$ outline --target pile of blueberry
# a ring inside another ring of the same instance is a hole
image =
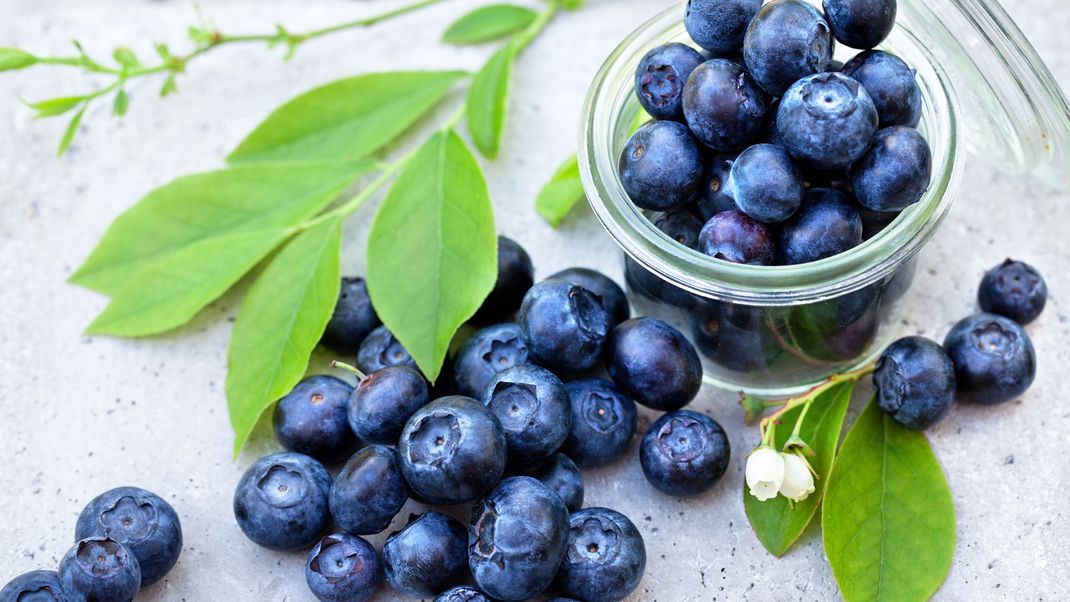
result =
[[[1045,281],[1033,267],[1023,262],[1009,259],[984,274],[978,293],[980,312],[963,319],[953,326],[942,346],[926,338],[914,336],[901,339],[889,346],[878,361],[873,378],[880,407],[905,427],[918,430],[927,428],[947,415],[956,396],[961,400],[984,405],[995,405],[1018,398],[1029,388],[1035,378],[1036,360],[1034,347],[1023,326],[1038,317],[1045,305],[1048,293]]]
[[[135,487],[120,487],[96,496],[81,512],[76,522],[74,546],[62,557],[57,571],[37,570],[18,576],[0,590],[0,602],[128,602],[134,599],[140,589],[161,579],[177,562],[182,546],[182,534],[179,519],[171,505],[154,493]]]
[[[621,182],[634,203],[648,212],[657,227],[677,242],[723,261],[754,265],[787,265],[807,263],[844,253],[889,224],[900,211],[919,200],[931,181],[930,147],[916,128],[921,116],[921,92],[913,70],[897,56],[874,48],[888,36],[896,20],[896,0],[823,0],[824,12],[799,0],[693,0],[689,0],[685,27],[702,52],[682,43],[668,43],[647,52],[636,69],[635,90],[641,105],[654,119],[638,129],[625,146],[618,161]],[[832,59],[835,42],[864,51],[842,65]]]
[[[277,404],[273,422],[279,443],[290,451],[261,458],[243,476],[234,495],[234,512],[240,528],[255,543],[276,550],[312,549],[305,568],[308,586],[321,601],[364,600],[385,580],[398,592],[445,601],[527,600],[549,589],[573,600],[622,600],[639,585],[647,557],[641,534],[627,517],[607,508],[583,508],[584,488],[580,467],[602,466],[625,455],[637,427],[637,403],[664,413],[641,438],[640,457],[643,471],[652,486],[671,495],[694,495],[710,489],[725,472],[729,458],[729,440],[719,424],[707,416],[682,409],[698,394],[703,369],[695,349],[679,331],[654,318],[629,319],[630,309],[621,287],[598,271],[570,268],[535,284],[530,257],[515,241],[500,237],[498,283],[473,321],[481,327],[457,351],[446,381],[430,387],[402,345],[378,322],[362,280],[346,280],[324,341],[340,352],[356,354],[357,386],[327,375],[307,377]],[[430,509],[387,538],[380,554],[362,536],[384,532],[409,498],[434,507],[473,503],[467,526],[449,515]],[[323,465],[344,461],[334,478]]]

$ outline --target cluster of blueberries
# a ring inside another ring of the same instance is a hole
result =
[[[62,557],[57,571],[37,570],[18,576],[0,590],[0,602],[130,602],[142,588],[158,581],[176,564],[182,548],[182,533],[179,518],[170,504],[151,492],[135,487],[119,487],[97,496],[82,510],[76,522],[74,546]]]
[[[922,95],[913,70],[900,57],[874,48],[890,33],[896,18],[896,0],[823,0],[824,12],[801,0],[694,0],[689,0],[685,28],[702,52],[679,42],[653,48],[638,64],[634,87],[642,108],[655,119],[640,127],[622,149],[618,173],[625,190],[637,206],[647,211],[657,227],[677,242],[723,261],[754,265],[788,265],[812,262],[846,252],[888,225],[905,208],[919,200],[931,181],[930,147],[916,128],[921,116]],[[842,65],[833,60],[835,41],[864,51]]]
[[[438,384],[430,387],[403,346],[378,322],[362,279],[346,279],[323,342],[338,351],[356,355],[358,385],[325,375],[307,377],[276,405],[273,424],[279,443],[289,451],[264,457],[249,468],[236,488],[233,507],[239,527],[255,543],[276,550],[312,549],[306,565],[306,582],[320,601],[365,600],[385,580],[398,592],[445,601],[526,600],[551,588],[568,599],[606,601],[623,599],[638,586],[645,569],[646,551],[640,532],[626,516],[607,508],[583,508],[584,487],[579,467],[603,466],[626,453],[637,427],[637,403],[664,413],[641,439],[640,456],[644,474],[655,488],[673,495],[699,494],[713,486],[727,470],[730,444],[722,427],[708,416],[683,409],[701,389],[702,369],[696,350],[681,333],[662,321],[649,318],[630,319],[630,308],[622,288],[599,271],[569,268],[535,284],[531,257],[513,240],[500,236],[496,286],[472,321],[481,327],[459,348]],[[408,525],[388,537],[380,554],[361,536],[384,532],[408,500],[443,507],[474,502],[467,527],[451,516],[434,511],[411,517]],[[346,463],[333,479],[323,464]]]
[[[985,273],[979,288],[978,301],[981,311],[962,320],[953,326],[942,346],[926,338],[915,336],[903,338],[890,345],[878,360],[874,380],[879,406],[905,427],[918,430],[927,428],[947,415],[955,398],[983,405],[995,405],[1017,398],[1029,388],[1035,378],[1036,360],[1034,347],[1023,326],[1034,320],[1043,310],[1048,294],[1046,283],[1034,267],[1022,262],[1009,259]]]

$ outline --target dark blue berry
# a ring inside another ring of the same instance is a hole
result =
[[[608,315],[610,328],[630,318],[630,306],[626,295],[622,288],[614,281],[600,272],[589,268],[573,267],[558,272],[547,278],[561,280],[588,290],[599,298]]]
[[[726,471],[730,456],[730,447],[728,439],[722,427],[710,417],[695,412],[683,410],[665,414],[652,424],[642,440],[640,448],[640,459],[643,472],[648,482],[662,492],[676,496],[687,496],[700,494],[712,488]]]
[[[454,377],[459,394],[477,399],[481,398],[487,386],[498,373],[513,367],[529,363],[529,352],[520,327],[513,323],[504,323],[485,328],[473,334],[458,352],[454,368]]]
[[[922,337],[912,336],[899,339],[889,346],[879,358],[873,378],[878,405],[897,422],[907,428],[915,430],[923,430],[936,423],[948,413],[955,398],[955,371],[951,361],[941,347],[937,343]]]
[[[897,0],[823,0],[823,6],[826,17],[836,39],[847,46],[858,49],[871,49],[881,43],[890,33],[895,23],[897,10]]]
[[[313,375],[305,378],[278,402],[274,411],[273,424],[277,440],[287,450],[311,456],[323,462],[331,464],[343,461],[357,448],[358,442],[348,422],[349,401],[354,388],[344,381],[334,377],[322,375]]]
[[[688,125],[696,138],[715,152],[726,153],[740,150],[756,139],[762,129],[766,106],[763,92],[740,65],[726,59],[713,59],[697,67],[684,87],[683,110]]]
[[[312,550],[306,563],[305,572],[306,584],[320,602],[363,602],[372,596],[381,583],[380,562],[374,547],[363,538],[343,533],[324,536]]]
[[[564,556],[568,530],[569,517],[565,504],[557,494],[535,479],[521,476],[504,479],[495,489],[473,507],[469,529],[469,566],[478,586],[492,597],[508,602],[517,602],[531,598],[545,590],[551,584]]]
[[[343,277],[341,281],[339,297],[323,336],[323,343],[340,352],[351,354],[356,353],[364,339],[381,323],[373,307],[363,278]]]
[[[978,300],[982,311],[1002,315],[1024,325],[1036,319],[1044,309],[1048,295],[1046,282],[1036,269],[1026,263],[1008,258],[1000,265],[986,272],[979,287]]]
[[[402,474],[397,454],[393,448],[382,445],[372,445],[361,450],[352,456],[335,478],[329,494],[329,508],[338,526],[346,532],[357,535],[377,534],[386,529],[408,499],[408,487]]]
[[[295,453],[278,453],[261,458],[246,471],[236,487],[233,502],[234,513],[239,526],[249,539],[261,546],[278,551],[290,551],[309,548],[324,533],[330,521],[328,500],[332,479],[322,464],[308,456]]]
[[[506,437],[509,460],[519,463],[529,463],[544,459],[555,452],[562,445],[570,430],[572,418],[570,400],[564,385],[552,372],[536,366],[518,366],[499,373],[486,387],[482,395],[482,401],[498,417]]]
[[[646,550],[642,536],[630,519],[618,512],[606,508],[594,507],[572,513],[569,519],[569,531],[565,558],[557,575],[556,586],[566,595],[587,602],[614,602],[623,600],[637,588],[644,574],[646,563]]]
[[[532,287],[526,296],[520,310],[520,328],[529,353],[534,362],[558,372],[576,372],[585,370],[595,365],[600,358],[605,337],[609,329],[609,316],[597,295],[586,289],[561,280],[546,280]]]
[[[458,586],[444,592],[435,598],[434,602],[493,602],[476,588],[468,586]]]
[[[90,537],[79,541],[63,556],[58,567],[58,576],[65,602],[131,602],[139,591],[142,577],[137,559],[125,546],[108,537]]]
[[[120,487],[108,491],[91,500],[78,516],[75,532],[75,540],[81,540],[93,537],[108,537],[125,546],[137,558],[141,573],[141,586],[147,586],[159,580],[175,565],[181,552],[183,539],[180,521],[172,506],[154,493],[135,487]]]
[[[705,185],[696,201],[698,213],[703,220],[707,221],[715,215],[724,211],[739,210],[733,198],[727,194],[726,188],[731,167],[735,159],[734,155],[714,157],[708,164],[706,174]]]
[[[684,21],[687,32],[698,45],[717,56],[727,56],[737,54],[741,50],[746,29],[761,7],[762,0],[689,0]]]
[[[665,120],[683,121],[682,97],[684,86],[692,72],[705,60],[702,55],[689,46],[679,43],[668,43],[650,50],[639,63],[635,76],[635,89],[640,104],[648,114],[656,119]]]
[[[689,308],[696,302],[696,296],[668,282],[641,265],[625,254],[624,261],[625,282],[633,292],[658,302],[681,308]]]
[[[664,213],[654,220],[654,225],[660,230],[678,243],[689,248],[696,248],[698,240],[698,235],[703,225],[702,221],[689,210],[677,208]]]
[[[698,308],[690,314],[690,323],[694,342],[701,353],[720,367],[743,373],[765,372],[782,351],[775,338],[770,335],[761,310],[753,307],[711,301]]]
[[[417,517],[401,530],[390,535],[383,546],[382,559],[386,578],[392,587],[405,594],[416,597],[433,595],[452,585],[465,581],[468,570],[467,541],[467,530],[461,522],[449,516],[431,511]]]
[[[537,479],[560,496],[570,512],[578,510],[582,507],[584,496],[584,486],[582,474],[574,462],[566,455],[562,453],[556,453],[551,457],[537,464],[526,467],[522,471],[528,476]]]
[[[629,320],[619,325],[611,332],[606,345],[605,364],[609,377],[636,401],[655,410],[668,411],[679,409],[693,400],[701,387],[703,374],[701,362],[695,349],[682,333],[663,321],[648,316]]]
[[[357,367],[366,375],[389,366],[404,365],[417,370],[417,365],[405,348],[385,326],[380,326],[371,332],[361,345],[357,355]]]
[[[504,236],[498,236],[498,270],[495,286],[471,320],[477,324],[487,324],[508,320],[517,310],[526,292],[534,284],[534,266],[528,253],[514,240]]]
[[[868,240],[878,234],[882,231],[898,218],[901,212],[890,212],[874,211],[859,204],[856,208],[858,211],[863,223],[863,240]]]
[[[886,127],[894,125],[917,126],[921,116],[921,91],[915,77],[915,72],[900,58],[892,54],[877,50],[867,50],[857,55],[844,65],[841,73],[858,81],[866,89],[874,104],[878,114],[880,127]]]
[[[979,313],[961,320],[954,326],[945,339],[943,347],[955,367],[957,394],[962,400],[985,405],[994,405],[1018,398],[1030,387],[1035,377],[1036,359],[1034,347],[1028,335],[1020,325],[1009,318],[987,313]]]
[[[60,584],[58,575],[55,571],[45,570],[34,570],[15,577],[0,590],[0,602],[65,602],[69,599],[65,596]]]
[[[714,216],[706,223],[700,232],[698,250],[705,254],[720,260],[751,265],[770,265],[775,261],[776,249],[771,228],[739,211],[725,211]]]
[[[793,157],[808,165],[827,170],[841,170],[847,168],[865,153],[878,127],[878,113],[873,101],[865,88],[857,81],[843,74],[826,72],[805,77],[792,85],[780,100],[776,125],[780,141]]]
[[[415,413],[408,421],[401,435],[398,448],[403,473],[410,487],[422,498],[435,505],[457,504],[477,499],[491,489],[504,472],[507,454],[506,439],[500,423],[495,415],[477,400],[461,396],[451,396],[435,400]]]
[[[862,243],[863,224],[855,205],[845,193],[829,188],[813,188],[807,192],[803,205],[793,217],[782,225],[780,232],[779,259],[782,264],[791,265],[811,262],[838,255]]]
[[[775,0],[764,5],[749,25],[744,38],[743,53],[745,63],[750,74],[767,93],[773,96],[782,96],[791,85],[805,76],[825,71],[832,58],[834,44],[829,26],[820,11],[801,0]]]
[[[429,392],[426,380],[416,371],[406,365],[387,367],[367,375],[353,390],[348,409],[348,425],[355,434],[368,443],[395,445],[405,423],[413,413],[429,402]]]
[[[704,162],[697,142],[686,125],[672,121],[652,121],[640,127],[626,144],[620,156],[618,167],[622,184],[632,201],[640,208],[661,211],[687,203],[696,195],[702,185]]]
[[[851,169],[852,183],[855,196],[862,205],[876,211],[897,212],[918,201],[929,186],[932,166],[931,152],[926,141],[917,130],[904,126],[894,126],[877,131],[870,149]]]
[[[766,223],[777,223],[788,219],[798,208],[802,201],[804,189],[801,171],[784,148],[765,143],[752,146],[739,155],[731,167],[728,186],[728,191],[741,211],[756,220]]]
[[[636,429],[637,413],[635,402],[621,389],[610,382],[599,378],[588,378],[565,383],[571,400],[572,428],[561,450],[580,466],[597,466],[607,464],[625,453]]]

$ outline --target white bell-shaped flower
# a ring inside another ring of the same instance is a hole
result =
[[[813,476],[808,465],[804,459],[794,454],[782,454],[784,466],[784,476],[778,492],[794,502],[799,502],[804,500],[815,491],[815,486]]]
[[[778,452],[768,447],[759,447],[750,454],[747,461],[745,474],[750,493],[760,501],[764,501],[774,498],[780,489],[785,477],[785,465],[784,460]]]

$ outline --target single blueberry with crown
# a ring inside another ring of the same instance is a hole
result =
[[[534,282],[534,268],[531,258],[524,248],[513,239],[503,236],[498,236],[498,267],[496,284],[472,319],[474,323],[485,324],[507,320],[517,311],[524,295]]]
[[[273,416],[273,425],[277,440],[287,450],[311,456],[323,462],[331,464],[343,461],[358,447],[358,442],[348,423],[349,402],[354,388],[341,379],[324,375],[315,375],[304,378],[284,397],[276,405]]]
[[[598,378],[588,378],[565,383],[571,402],[572,426],[561,451],[574,460],[577,465],[591,467],[607,464],[624,454],[635,432],[637,419],[636,403],[622,390],[611,382]]]
[[[517,366],[499,373],[484,389],[482,401],[499,419],[506,437],[509,461],[520,463],[532,463],[546,458],[558,450],[568,435],[572,420],[570,400],[564,385],[552,372],[536,366]]]
[[[932,165],[932,158],[928,143],[917,130],[904,126],[894,126],[877,131],[869,151],[851,167],[851,178],[855,197],[863,205],[871,210],[885,212],[897,212],[918,201],[930,184]]]
[[[57,573],[66,602],[95,602],[99,601],[130,602],[139,593],[142,577],[138,561],[127,547],[108,537],[90,537],[77,542],[61,559]]]
[[[400,592],[416,597],[433,595],[448,587],[465,581],[468,569],[467,530],[460,521],[432,510],[412,519],[408,525],[389,536],[383,546],[382,559],[385,576],[390,585]]]
[[[878,127],[878,112],[867,90],[857,81],[840,73],[825,72],[807,76],[794,83],[781,98],[777,113],[776,126],[780,142],[793,157],[811,166],[827,170],[841,170],[847,168],[865,154]]]
[[[963,400],[984,405],[994,405],[1018,398],[1031,386],[1036,374],[1036,357],[1033,345],[1027,333],[1018,323],[1006,317],[985,313],[978,313],[961,320],[951,329],[942,346],[955,367],[957,396]]]
[[[743,67],[727,59],[714,59],[704,63],[694,70],[684,89],[683,96],[683,112],[688,126],[696,138],[716,153],[726,153],[740,150],[756,139],[761,132],[766,108],[764,94]]]
[[[379,559],[373,546],[361,537],[343,533],[329,535],[322,538],[310,552],[305,567],[306,582],[311,592],[322,602],[363,602],[371,597],[379,586],[381,581]]]
[[[608,336],[605,354],[605,367],[612,380],[629,394],[637,402],[656,410],[665,411],[677,410],[692,401],[701,387],[703,370],[700,359],[694,347],[682,333],[663,321],[648,316],[629,320],[617,326]]]
[[[842,73],[858,81],[865,88],[872,100],[877,111],[881,127],[900,125],[915,127],[920,122],[922,101],[920,88],[916,80],[915,73],[901,58],[887,52],[876,50],[867,50],[854,57],[843,66]]]
[[[697,142],[687,126],[673,121],[652,121],[640,127],[632,136],[625,146],[619,158],[618,169],[622,184],[632,201],[640,208],[661,211],[684,204],[693,199],[702,185],[704,162]]]
[[[261,546],[278,551],[291,551],[309,548],[325,531],[331,519],[327,502],[333,479],[320,462],[306,455],[289,452],[269,455],[255,462],[244,474],[236,488],[233,500],[233,509],[239,527],[249,539]]]
[[[641,60],[635,73],[635,88],[640,104],[647,113],[656,119],[665,120],[683,121],[682,97],[685,84],[693,71],[705,60],[700,53],[685,44],[677,43],[668,43],[650,50]]]
[[[640,448],[640,460],[644,475],[649,483],[662,492],[677,496],[687,496],[700,494],[712,488],[726,472],[730,456],[730,445],[726,434],[721,425],[708,416],[687,410],[666,413],[652,424],[642,440]]]
[[[867,49],[874,48],[886,38],[894,27],[897,11],[897,0],[823,0],[823,6],[826,17],[836,39],[847,46],[858,49]]]
[[[49,570],[35,570],[17,576],[0,589],[0,602],[67,602],[68,598],[64,594],[57,572]]]
[[[366,375],[389,366],[404,365],[417,370],[416,363],[405,348],[385,326],[380,326],[371,332],[361,345],[357,355],[357,367]]]
[[[684,23],[689,36],[701,47],[717,56],[730,56],[738,53],[742,47],[745,32],[749,24],[758,12],[762,4],[762,0],[688,0]]]
[[[804,189],[801,171],[784,148],[770,144],[762,143],[750,147],[740,154],[731,167],[728,186],[728,191],[741,211],[756,220],[765,223],[777,223],[788,219],[801,205]]]
[[[596,270],[579,267],[565,269],[550,276],[548,280],[561,280],[586,289],[594,294],[598,298],[605,309],[609,318],[608,328],[611,328],[629,318],[631,313],[627,296],[622,288],[612,279]]]
[[[457,354],[454,370],[454,376],[458,393],[465,396],[476,398],[481,398],[488,384],[496,375],[515,366],[526,365],[529,361],[529,352],[520,327],[513,323],[503,323],[479,330],[468,339]]]
[[[813,188],[808,191],[801,208],[793,217],[781,226],[778,249],[780,264],[791,265],[811,262],[838,255],[862,243],[863,224],[855,203],[843,192],[829,188]]]
[[[533,286],[526,296],[520,310],[520,328],[529,353],[534,362],[556,372],[579,372],[594,366],[600,358],[605,337],[609,329],[609,317],[599,298],[586,289],[561,280],[551,279]]]
[[[761,8],[746,30],[743,46],[743,58],[750,74],[767,93],[773,96],[782,96],[791,85],[803,77],[824,71],[832,59],[834,44],[830,28],[820,10],[801,0],[773,0]]]
[[[955,370],[951,360],[938,343],[922,337],[912,336],[898,339],[884,351],[877,363],[873,378],[878,405],[898,423],[911,430],[924,430],[937,422],[947,414],[953,403],[956,389]]]
[[[401,471],[397,454],[393,448],[382,445],[373,445],[356,452],[337,475],[330,490],[328,500],[331,513],[339,527],[350,534],[365,535],[380,533],[387,527],[408,499],[409,490]]]
[[[387,367],[362,377],[352,392],[348,406],[348,425],[360,439],[373,444],[396,444],[406,421],[429,401],[429,391],[426,380],[416,370],[404,365]]]
[[[560,567],[555,583],[562,593],[576,599],[592,602],[611,602],[623,600],[638,587],[646,568],[646,551],[643,539],[633,522],[621,513],[605,508],[595,507],[573,512],[569,518],[569,529],[565,558]]]
[[[1002,264],[986,272],[979,287],[978,301],[982,311],[1002,315],[1024,325],[1036,319],[1044,309],[1048,295],[1047,283],[1035,268],[1026,263],[1007,258]]]
[[[776,256],[776,249],[772,231],[769,226],[750,217],[739,211],[725,211],[714,216],[705,224],[700,232],[698,250],[705,254],[720,260],[751,265],[772,265]]]

